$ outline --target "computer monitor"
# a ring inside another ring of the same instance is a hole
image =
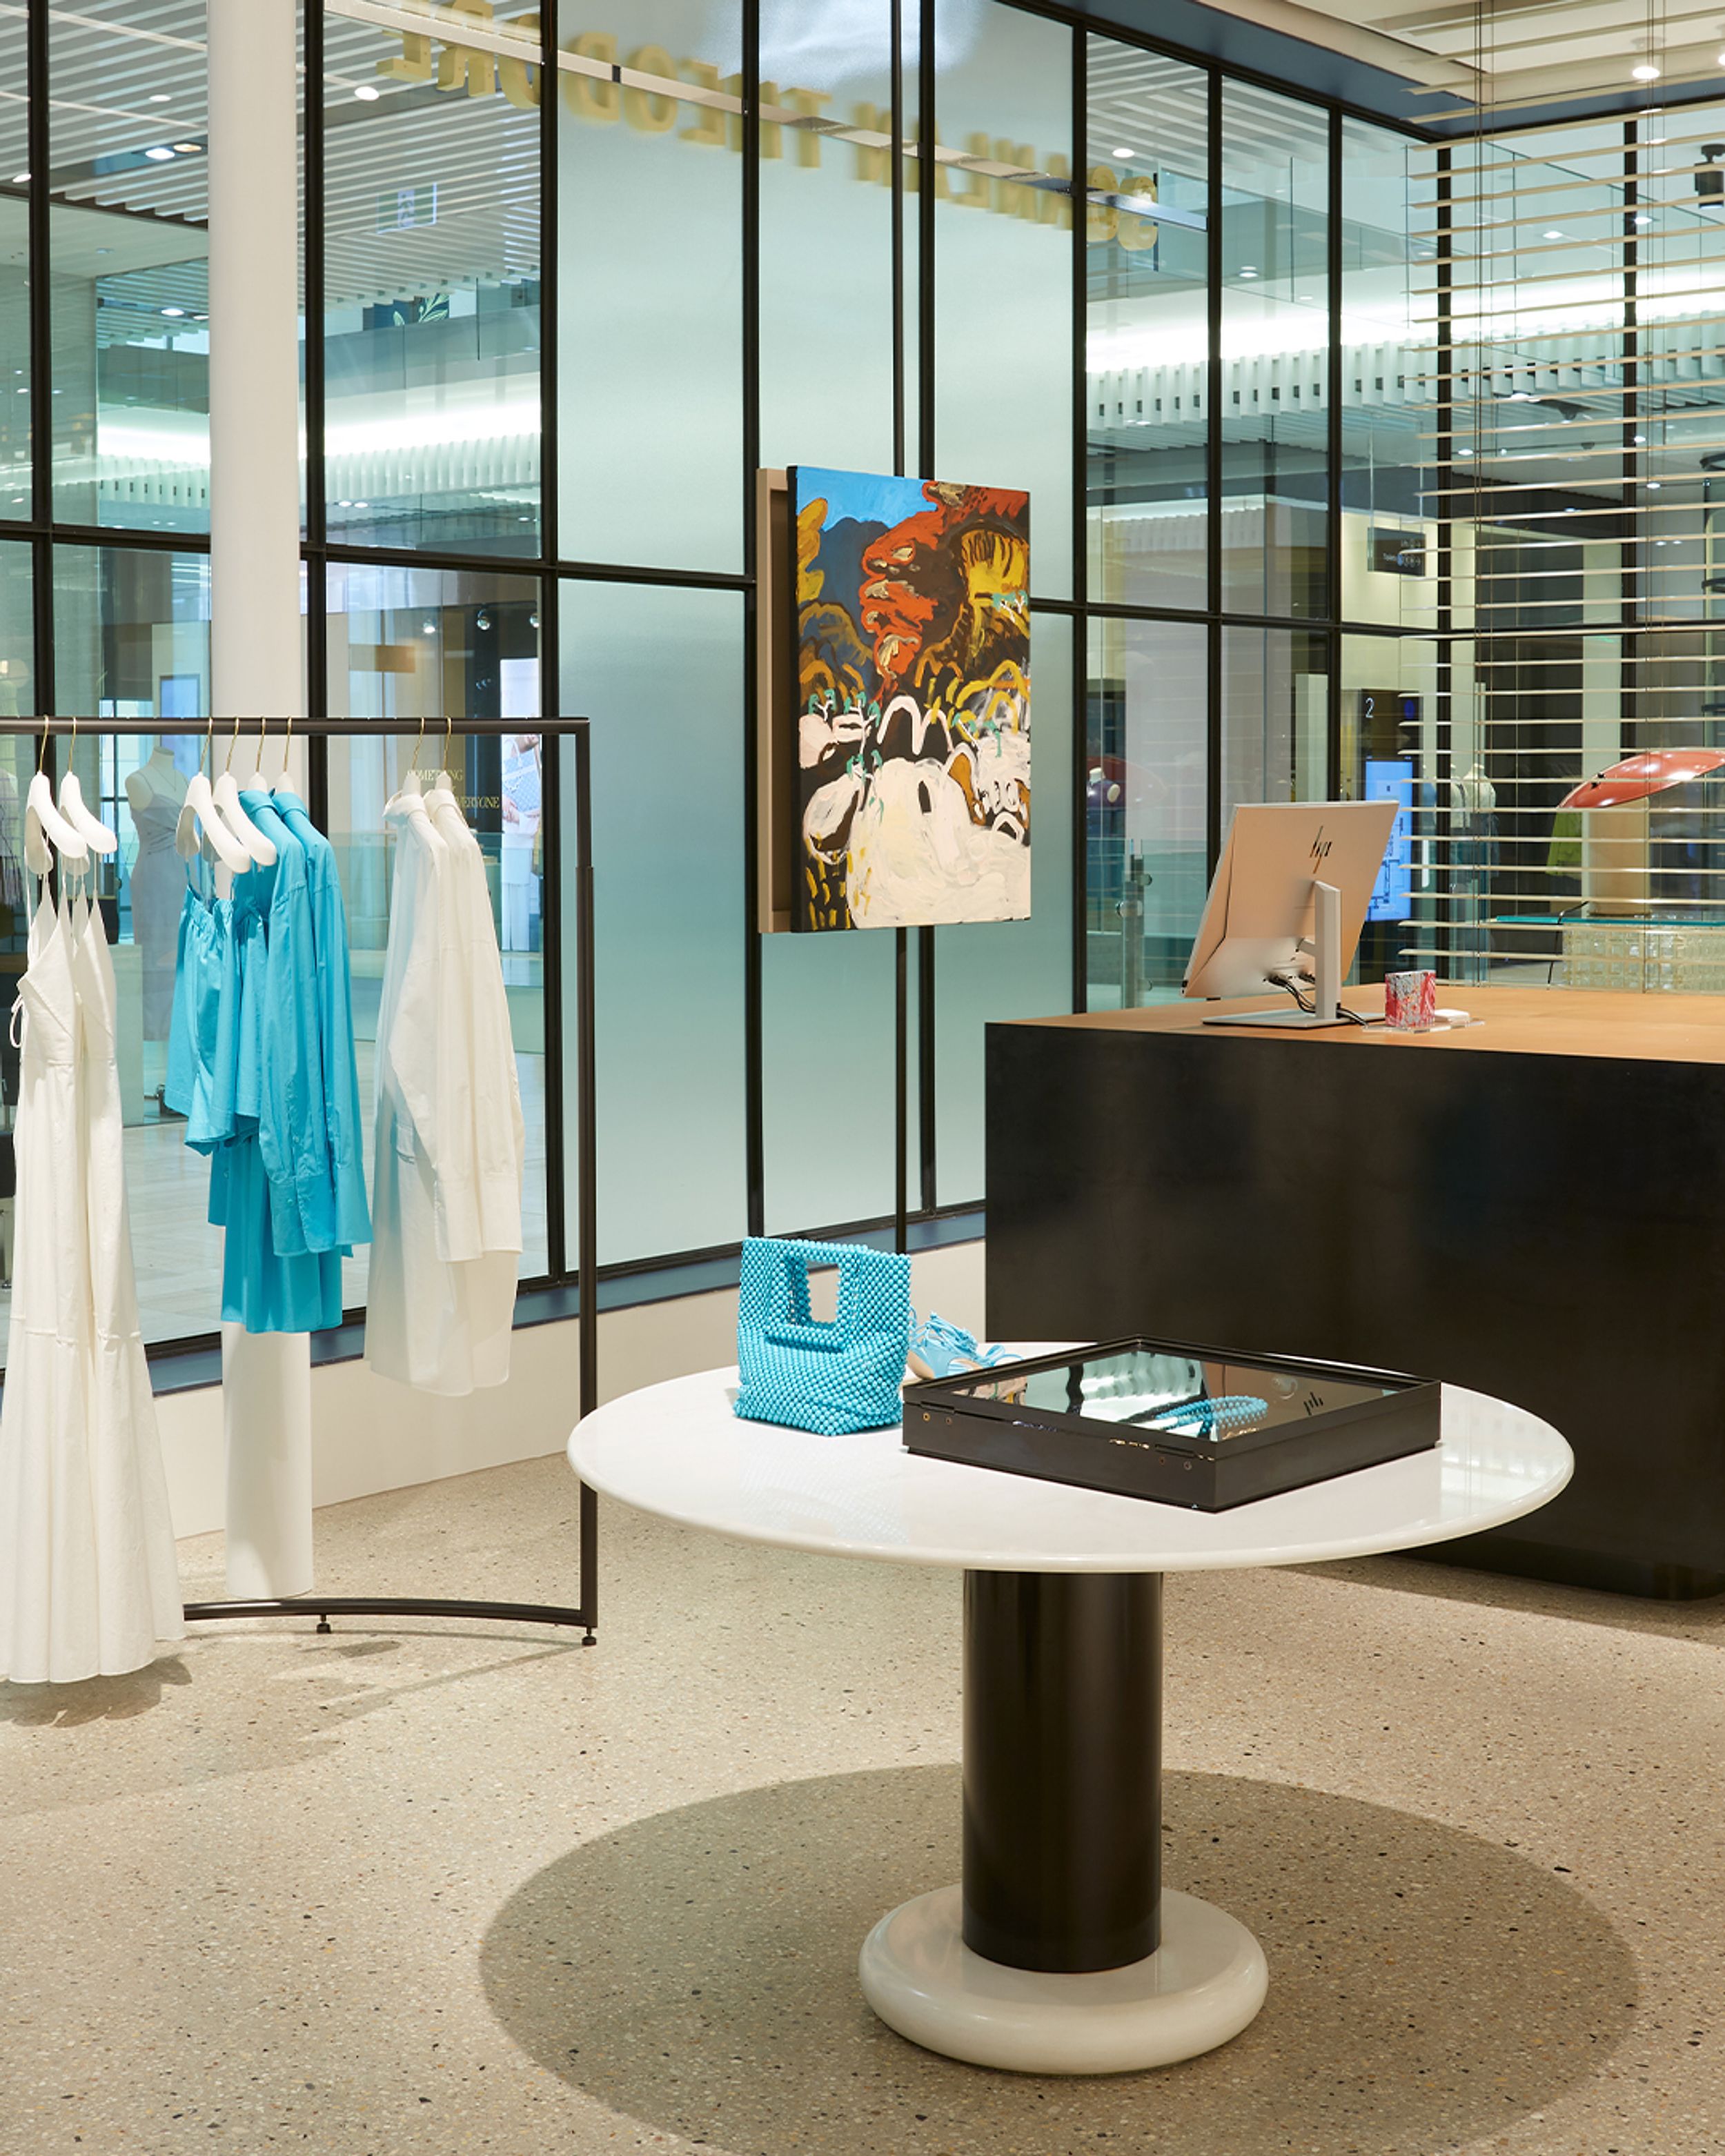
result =
[[[1283,987],[1312,989],[1312,1008],[1216,1015],[1206,1023],[1309,1027],[1340,1024],[1339,988],[1353,954],[1398,812],[1396,799],[1373,801],[1241,804],[1235,814],[1189,960],[1183,988],[1189,998],[1240,997]]]

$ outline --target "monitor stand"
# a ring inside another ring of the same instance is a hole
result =
[[[1341,893],[1338,888],[1313,879],[1315,981],[1312,1010],[1308,1013],[1291,1004],[1286,1009],[1219,1014],[1204,1018],[1204,1024],[1298,1029],[1331,1028],[1352,1022],[1342,1015],[1339,998],[1342,975],[1340,921]]]

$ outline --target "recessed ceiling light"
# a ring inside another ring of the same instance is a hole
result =
[[[1455,449],[1455,454],[1457,458],[1471,457],[1474,453],[1471,448],[1462,447]]]
[[[1260,274],[1255,266],[1246,265],[1240,269],[1239,275],[1242,279],[1255,279]]]
[[[194,154],[199,151],[203,146],[197,141],[179,141],[172,146],[175,151],[182,154]]]
[[[1563,239],[1564,235],[1560,230],[1554,228],[1545,230],[1542,237],[1548,240],[1556,240]]]
[[[146,101],[154,104],[162,104],[171,101],[171,94],[163,92],[151,94]]]
[[[173,318],[182,318],[187,311],[180,306],[169,305],[162,307],[160,311],[164,317]]]
[[[22,172],[13,176],[12,184],[18,186],[28,184],[30,177],[28,172]]]
[[[1644,227],[1653,222],[1650,213],[1641,213],[1636,214],[1634,218],[1635,224],[1638,227]]]
[[[154,162],[171,161],[175,156],[174,151],[165,146],[157,146],[146,149],[142,154],[146,159]]]
[[[1652,480],[1646,483],[1649,490],[1660,490],[1662,483],[1656,480]]]
[[[1637,434],[1633,437],[1633,446],[1645,446],[1647,438],[1642,434]]]
[[[1643,82],[1651,82],[1660,79],[1661,69],[1651,62],[1643,62],[1636,64],[1630,71],[1633,80]]]
[[[1130,158],[1137,153],[1129,146],[1115,147],[1111,154],[1120,158]]]
[[[377,101],[382,94],[376,86],[369,84],[362,84],[354,89],[353,95],[355,98],[362,101]]]

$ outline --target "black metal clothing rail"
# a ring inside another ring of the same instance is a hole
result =
[[[553,871],[561,864],[558,743],[570,738],[574,754],[575,995],[577,1070],[578,1418],[584,1418],[597,1404],[596,1048],[589,721],[584,716],[523,719],[365,719],[229,716],[198,721],[55,716],[0,719],[0,736],[36,737],[41,744],[79,735],[207,734],[216,747],[235,734],[307,740],[416,736],[429,751],[454,737],[495,738],[530,731],[544,739],[542,811],[549,919],[559,919],[562,890]],[[328,1633],[330,1615],[451,1617],[548,1625],[583,1630],[584,1646],[595,1644],[598,1604],[597,1498],[593,1489],[579,1482],[578,1601],[575,1607],[483,1599],[327,1595],[194,1603],[183,1605],[186,1620],[198,1622],[283,1614],[315,1616],[318,1633]],[[546,998],[547,1115],[562,1097],[562,1085],[549,1082],[562,1068],[562,1002],[548,986]],[[563,1203],[561,1189],[547,1188],[548,1214]],[[552,937],[548,948],[555,958],[561,938]]]

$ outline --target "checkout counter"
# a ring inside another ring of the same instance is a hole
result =
[[[1647,1595],[1683,1599],[1725,1592],[1725,997],[1470,986],[1440,990],[1482,1024],[1411,1035],[1347,1025],[1306,1031],[1204,1024],[1221,1009],[1286,1010],[1286,998],[1224,1004],[1189,1003],[989,1026],[987,1049],[988,1332],[995,1338],[1102,1340],[1128,1334],[1373,1366],[1467,1386],[1520,1404],[1564,1434],[1578,1460],[1569,1490],[1531,1518],[1435,1552],[1453,1562]],[[1381,1009],[1380,989],[1343,998],[1366,1015]]]

